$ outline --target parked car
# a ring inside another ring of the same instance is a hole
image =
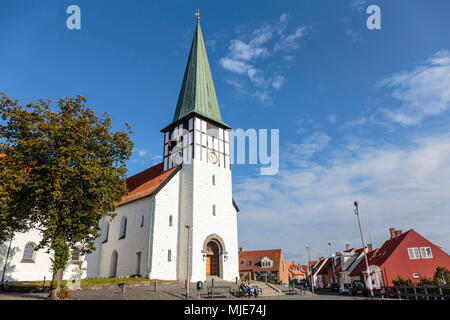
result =
[[[343,283],[340,287],[340,294],[345,295],[350,295],[351,287],[351,283]]]
[[[326,291],[329,292],[339,292],[339,284],[337,283],[328,283],[326,287]]]
[[[351,288],[350,293],[352,295],[361,295],[368,296],[368,290],[365,285],[363,281],[359,280],[353,280],[351,284]]]

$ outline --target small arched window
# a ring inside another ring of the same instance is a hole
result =
[[[121,221],[120,230],[120,234],[119,239],[124,239],[126,236],[127,220],[127,218],[126,217],[122,217]]]
[[[169,248],[168,253],[168,262],[171,262],[171,251]]]
[[[216,185],[215,176],[213,173],[212,178],[212,185]]]
[[[216,216],[216,207],[215,203],[212,207],[212,212],[213,216]]]
[[[21,262],[26,263],[34,263],[35,261],[35,256],[36,252],[35,248],[36,246],[34,243],[30,242],[26,244],[24,248],[23,258]]]
[[[171,214],[169,217],[169,226],[173,226],[173,217]]]
[[[141,219],[141,223],[140,227],[143,227],[144,225],[144,216],[142,216]]]
[[[79,261],[80,259],[80,249],[79,247],[75,247],[72,252],[72,261]]]

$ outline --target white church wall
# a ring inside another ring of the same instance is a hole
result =
[[[115,250],[118,256],[116,277],[124,277],[134,275],[139,271],[141,275],[146,277],[147,269],[147,248],[150,222],[149,222],[151,198],[144,198],[139,200],[126,204],[117,208],[115,217],[111,222],[110,218],[103,219],[101,242],[93,256],[97,255],[100,260],[98,277],[111,277],[112,254]],[[123,217],[127,217],[127,224],[125,238],[120,239],[121,222]],[[109,230],[107,242],[103,242],[107,228],[106,224],[109,220]],[[137,252],[141,253],[139,270],[137,265],[138,259]],[[144,223],[141,227],[142,217],[144,215]]]
[[[6,267],[5,280],[10,282],[15,281],[43,281],[45,276],[46,281],[51,281],[52,277],[51,266],[51,259],[52,255],[46,252],[46,249],[40,249],[35,252],[33,261],[23,259],[25,246],[29,243],[36,245],[41,241],[42,237],[40,233],[37,229],[33,229],[25,233],[15,233],[13,239]],[[0,244],[0,272],[3,273],[9,241]],[[70,263],[67,268],[63,276],[64,280],[70,279],[75,270],[75,265]],[[87,264],[82,255],[79,260],[83,262],[82,268],[87,269]],[[86,278],[86,270],[83,270],[81,278]]]
[[[155,201],[154,230],[152,246],[151,269],[150,278],[154,279],[169,280],[177,280],[177,274],[178,239],[179,225],[179,216],[180,176],[178,172],[155,196]],[[171,250],[171,261],[168,261],[168,251]],[[169,225],[170,216],[172,218],[171,225]]]
[[[202,252],[205,239],[212,234],[216,234],[220,236],[225,243],[226,257],[221,255],[221,268],[222,272],[221,277],[226,280],[233,281],[238,277],[238,254],[237,231],[237,214],[232,202],[232,190],[231,171],[227,168],[221,167],[201,161],[195,160],[193,163],[193,179],[194,183],[193,194],[193,224],[192,255],[193,259],[192,264],[192,281],[204,281],[206,278],[206,261],[204,261]],[[215,175],[215,185],[212,184],[212,176]],[[213,215],[213,205],[215,205],[216,216]]]

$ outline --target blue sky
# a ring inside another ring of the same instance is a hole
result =
[[[117,129],[128,121],[134,130],[135,153],[129,163],[129,173],[134,174],[162,160],[162,135],[159,131],[172,120],[195,25],[194,11],[200,7],[202,28],[223,120],[235,128],[280,129],[280,172],[275,176],[260,176],[258,165],[233,165],[233,193],[239,206],[239,244],[246,249],[282,248],[287,258],[302,262],[306,259],[306,245],[311,246],[313,258],[328,255],[328,242],[332,242],[332,250],[344,249],[346,243],[359,247],[359,234],[352,206],[353,200],[359,200],[361,217],[366,238],[378,247],[387,239],[389,226],[407,231],[412,228],[449,251],[450,181],[450,136],[448,127],[450,102],[450,3],[446,1],[229,1],[223,2],[201,1],[45,1],[3,0],[0,5],[0,91],[24,103],[41,98],[57,99],[64,96],[83,95],[98,114],[106,111],[112,115]],[[66,25],[66,9],[71,3],[81,7],[82,30],[67,30]],[[366,9],[371,3],[381,7],[381,30],[368,30]]]

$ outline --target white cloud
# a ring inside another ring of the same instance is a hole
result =
[[[308,27],[303,26],[302,27],[298,27],[294,32],[286,36],[282,35],[281,36],[280,40],[275,44],[274,51],[296,49],[298,48],[298,44],[297,40],[306,34],[307,28]]]
[[[304,246],[311,245],[313,257],[327,254],[327,244],[330,240],[336,249],[342,249],[349,240],[355,246],[359,246],[359,233],[352,205],[354,200],[359,200],[361,219],[365,236],[370,232],[375,247],[379,247],[388,237],[388,227],[395,227],[406,231],[412,228],[433,242],[443,245],[446,251],[450,248],[449,222],[450,210],[450,199],[447,194],[450,189],[450,136],[430,137],[414,141],[412,146],[371,146],[360,149],[351,157],[346,154],[333,157],[325,164],[304,159],[327,145],[330,138],[318,133],[310,137],[310,145],[305,141],[298,150],[293,150],[288,146],[284,153],[293,165],[282,168],[277,176],[249,178],[234,184],[235,198],[241,209],[239,216],[239,241],[248,249],[283,248],[288,259],[294,258],[298,261],[306,261]]]
[[[423,118],[439,115],[446,111],[450,108],[450,52],[446,50],[441,50],[423,64],[410,71],[404,71],[390,76],[377,83],[377,87],[391,89],[391,94],[394,99],[400,102],[400,106],[389,109],[383,108],[381,110],[390,121],[406,126],[416,125],[422,122]]]
[[[242,96],[246,93],[250,97],[255,98],[259,101],[265,104],[271,104],[271,89],[279,90],[285,83],[287,79],[277,71],[268,72],[267,67],[271,63],[267,63],[263,66],[259,64],[264,60],[269,58],[276,59],[275,55],[276,51],[282,50],[286,51],[298,48],[298,39],[304,35],[307,29],[306,27],[298,27],[291,33],[286,34],[286,30],[288,25],[288,15],[284,12],[280,17],[273,25],[265,24],[248,33],[241,33],[238,39],[234,39],[230,40],[227,54],[219,60],[219,64],[226,70],[247,79],[254,88],[245,88],[241,82],[239,88],[234,86]],[[281,58],[285,63],[292,62],[296,56],[291,55],[287,55]],[[273,65],[283,65],[278,63]]]
[[[285,81],[285,77],[284,77],[280,75],[276,75],[272,82],[272,86],[276,89],[279,89],[284,85]]]

